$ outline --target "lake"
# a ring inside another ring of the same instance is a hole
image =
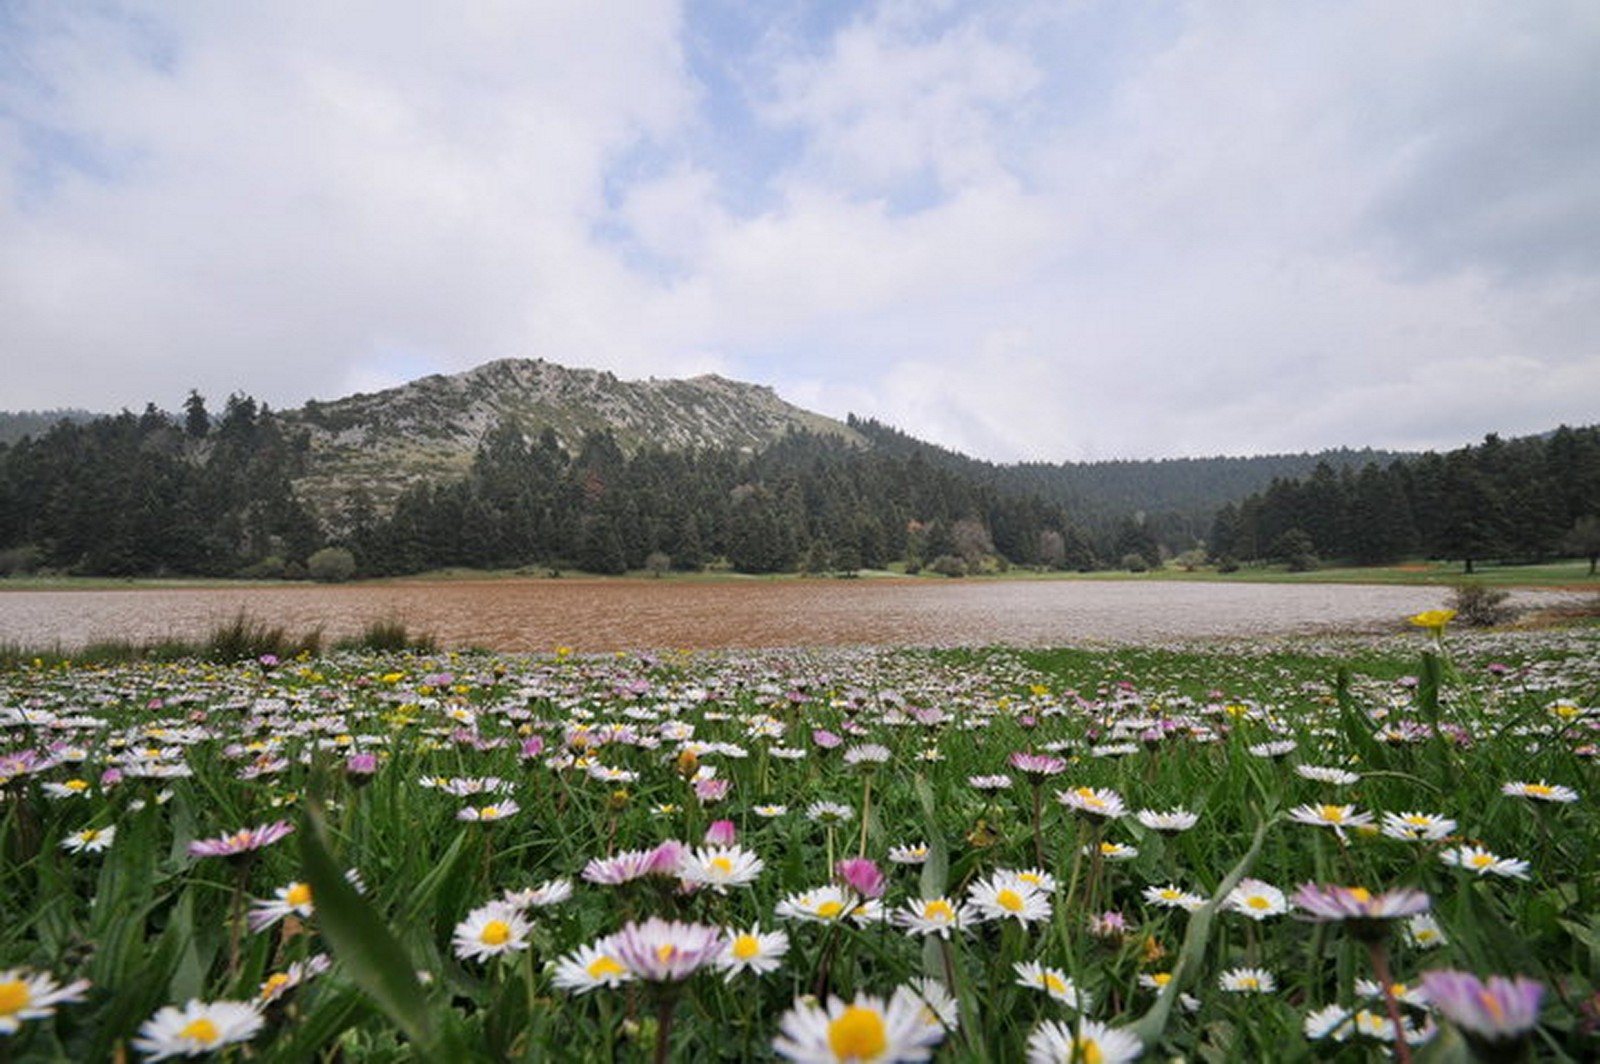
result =
[[[99,640],[153,641],[169,636],[197,641],[242,612],[294,635],[320,629],[329,640],[357,633],[374,621],[401,620],[413,634],[429,633],[444,647],[475,647],[510,652],[539,652],[565,645],[577,651],[805,646],[896,646],[1117,644],[1214,637],[1240,637],[1397,629],[1410,614],[1448,604],[1449,591],[1439,587],[1049,580],[932,581],[903,579],[688,582],[683,581],[563,578],[502,580],[49,591],[0,590],[0,645],[71,649]],[[1514,591],[1512,603],[1536,608],[1573,600],[1571,593]]]

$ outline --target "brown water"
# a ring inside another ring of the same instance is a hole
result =
[[[802,646],[1048,645],[1134,642],[1392,628],[1410,614],[1444,605],[1448,593],[1441,588],[1338,585],[1270,585],[1103,581],[986,581],[862,580],[683,582],[648,580],[534,579],[524,580],[207,588],[56,591],[0,591],[0,644],[73,650],[96,640],[200,639],[241,613],[296,635],[318,629],[330,640],[357,633],[374,621],[401,620],[412,633],[428,633],[446,648],[470,646],[512,652],[547,651],[561,645],[581,650]],[[1512,601],[1534,607],[1563,601],[1561,593],[1525,591]]]

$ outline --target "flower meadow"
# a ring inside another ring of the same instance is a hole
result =
[[[1049,1061],[1200,1060],[1582,1060],[1600,1057],[1600,820],[1594,813],[1600,740],[1600,634],[1590,630],[1459,636],[1431,613],[1400,635],[1341,640],[1119,648],[500,655],[345,652],[239,663],[25,664],[0,676],[0,1060],[157,1060],[214,1055],[260,1061],[539,1060]]]

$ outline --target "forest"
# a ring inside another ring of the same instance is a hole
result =
[[[380,502],[353,484],[335,509],[316,512],[298,497],[294,485],[312,460],[307,440],[265,406],[236,393],[215,416],[193,392],[180,416],[157,410],[60,422],[0,447],[0,575],[44,571],[80,575],[290,578],[404,575],[445,568],[613,573],[724,568],[747,573],[846,573],[895,565],[954,576],[1021,566],[1044,569],[1154,568],[1173,556],[1230,567],[1262,562],[1304,569],[1331,562],[1374,566],[1417,556],[1473,563],[1600,555],[1600,428],[1562,428],[1543,436],[1484,442],[1454,451],[1341,464],[1368,451],[1325,455],[1306,476],[1275,476],[1264,490],[1244,494],[1249,459],[1001,466],[966,458],[867,420],[850,420],[869,446],[797,431],[755,454],[735,448],[624,451],[608,432],[590,431],[575,446],[505,421],[485,434],[464,476],[410,484],[396,500]],[[1198,487],[1178,505],[1160,491],[1175,478],[1210,481],[1211,500],[1232,489],[1234,499],[1216,507]],[[1311,456],[1280,456],[1272,468],[1304,468]]]

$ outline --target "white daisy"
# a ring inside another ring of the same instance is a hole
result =
[[[1014,872],[999,871],[986,880],[980,880],[969,886],[968,899],[986,921],[1013,918],[1023,925],[1047,920],[1052,912],[1050,898],[1035,886],[1019,878]]]
[[[788,934],[781,930],[762,932],[757,926],[744,931],[725,929],[723,950],[713,962],[717,969],[724,972],[725,981],[732,981],[739,973],[747,971],[759,975],[778,970],[789,948]]]
[[[1090,996],[1077,988],[1074,982],[1061,970],[1046,966],[1036,961],[1022,961],[1014,964],[1018,985],[1044,991],[1051,998],[1077,1011],[1087,1011],[1091,1006]]]
[[[752,852],[734,845],[723,847],[703,847],[685,855],[678,871],[679,877],[686,882],[710,888],[723,895],[730,886],[747,886],[755,881],[764,867],[764,862]]]
[[[831,996],[823,1006],[801,998],[781,1018],[773,1048],[780,1057],[803,1064],[842,1064],[846,1062],[871,1062],[877,1064],[926,1061],[932,1057],[932,1049],[945,1036],[943,1027],[925,1021],[926,1006],[915,992],[903,987],[896,990],[887,1003],[875,995],[859,994],[850,1002]]]
[[[1141,1055],[1144,1045],[1136,1035],[1093,1020],[1083,1019],[1076,1029],[1064,1022],[1045,1020],[1030,1034],[1026,1048],[1028,1064],[1084,1064],[1091,1061],[1101,1064],[1125,1064]]]
[[[24,1020],[41,1019],[52,1016],[56,1004],[82,1001],[85,993],[91,985],[88,980],[78,980],[69,984],[59,985],[51,974],[32,972],[26,969],[11,969],[0,972],[0,1035],[9,1035],[17,1031]]]
[[[561,958],[556,964],[551,980],[555,987],[581,994],[600,987],[613,987],[634,980],[634,975],[614,953],[613,935],[591,944],[582,946]]]
[[[465,960],[486,961],[495,956],[528,948],[528,937],[532,927],[520,908],[498,899],[475,909],[455,927],[452,940],[456,957]]]
[[[175,1056],[199,1056],[228,1045],[249,1041],[264,1025],[263,1015],[254,1004],[235,1001],[203,1002],[192,998],[181,1009],[175,1006],[165,1006],[142,1025],[132,1044],[153,1062]]]

